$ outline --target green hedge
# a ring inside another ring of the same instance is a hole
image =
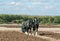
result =
[[[0,14],[0,24],[3,23],[22,23],[24,21],[28,20],[28,18],[30,18],[34,19],[34,17],[37,17],[39,21],[40,24],[60,24],[60,16],[35,16],[23,15],[12,15],[4,14]]]

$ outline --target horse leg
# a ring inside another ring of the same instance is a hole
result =
[[[36,28],[36,37],[38,34],[38,25]]]
[[[25,34],[28,34],[28,28],[26,28]]]
[[[35,31],[36,33],[35,27],[34,25],[33,30],[33,36],[35,36]]]
[[[26,31],[25,34],[28,34]]]
[[[37,32],[36,29],[34,30],[32,35],[37,36]]]
[[[34,36],[37,36],[38,34],[38,27],[36,26],[35,25],[33,29],[34,31]]]
[[[31,35],[31,28],[29,28],[29,35]]]
[[[34,35],[33,30],[33,28],[31,28],[31,34]]]
[[[37,28],[35,33],[36,37],[38,35]]]

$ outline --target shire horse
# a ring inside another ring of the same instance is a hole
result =
[[[33,21],[33,34],[37,36],[38,32],[39,22],[37,18],[35,17]]]
[[[32,24],[32,20],[28,20],[22,23],[22,32],[26,34],[30,34],[31,32]]]
[[[24,34],[28,34],[31,35],[29,34],[37,35],[39,24],[38,20],[36,19],[38,18],[34,18],[34,20],[30,19],[22,23],[22,32],[26,33]]]

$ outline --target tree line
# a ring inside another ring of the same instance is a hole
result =
[[[18,23],[16,24],[21,23],[24,21],[25,21],[29,18],[35,19],[33,18],[36,17],[37,17],[39,21],[40,24],[60,24],[60,16],[35,16],[23,15],[14,15],[4,14],[0,14],[0,24],[7,23],[7,24],[14,23]]]

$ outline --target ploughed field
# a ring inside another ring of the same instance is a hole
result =
[[[30,35],[30,36],[29,35],[25,35],[24,33],[21,33],[17,31],[0,31],[0,41],[53,41],[53,40],[50,40],[50,39],[44,37],[45,35],[46,37],[50,37],[51,38],[54,39],[54,41],[56,41],[59,40],[60,41],[60,33],[47,32],[45,31],[45,32],[44,31],[39,31],[39,35],[40,35],[40,37],[35,37]],[[41,36],[43,36],[43,38],[41,38]],[[57,39],[55,40],[55,39]],[[44,39],[45,38],[45,39]]]
[[[56,39],[56,40],[60,40],[60,33],[56,33],[48,31],[39,31],[38,33],[40,36],[44,36]]]
[[[0,25],[0,41],[60,41],[60,26],[43,26],[41,27],[40,25],[40,29],[39,27],[38,31],[39,29],[38,34],[40,37],[36,36],[37,37],[30,35],[31,36],[27,35],[24,35],[26,34],[19,32],[21,31],[20,24],[19,25],[15,24],[5,24],[3,25],[4,24]],[[50,27],[51,27],[51,28],[50,29]],[[46,37],[47,37],[47,38],[46,39]]]
[[[17,31],[0,31],[0,41],[46,41],[48,40],[36,37],[26,35],[23,33],[21,33]]]

